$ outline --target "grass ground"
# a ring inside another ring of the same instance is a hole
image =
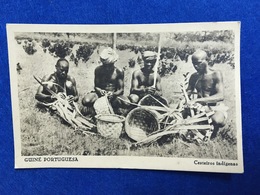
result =
[[[22,149],[22,155],[107,155],[150,156],[185,157],[208,158],[233,159],[237,159],[236,142],[232,143],[226,139],[224,135],[227,131],[235,135],[236,130],[235,121],[235,85],[234,81],[235,71],[231,67],[226,64],[216,64],[214,68],[219,69],[223,72],[224,76],[225,92],[225,104],[230,108],[228,112],[229,116],[226,126],[220,132],[219,136],[214,140],[206,144],[199,145],[185,143],[177,139],[173,139],[170,143],[166,143],[161,145],[155,144],[148,147],[144,147],[132,149],[130,148],[131,142],[125,135],[120,139],[110,139],[104,138],[98,135],[86,135],[73,129],[65,124],[56,116],[35,106],[36,102],[34,96],[38,87],[38,83],[33,79],[33,75],[42,77],[55,71],[54,65],[58,59],[52,56],[47,52],[45,54],[37,42],[36,46],[37,52],[31,56],[25,53],[21,45],[17,44],[16,51],[16,59],[22,67],[21,74],[18,75],[18,82],[20,114]],[[86,64],[80,61],[77,67],[70,61],[70,67],[69,74],[76,78],[77,86],[80,96],[80,102],[85,93],[93,89],[94,82],[94,70],[97,65],[99,57],[96,50]],[[177,70],[174,74],[166,76],[162,78],[163,94],[173,105],[178,97],[175,92],[180,92],[179,84],[183,81],[182,73],[191,72],[195,72],[189,60],[188,63],[179,61]],[[128,50],[123,51],[118,51],[120,58],[116,65],[117,66],[125,69],[125,95],[129,94],[130,82],[132,72],[140,67],[128,68],[128,59],[136,55]],[[74,45],[73,50],[73,54],[80,45]],[[10,64],[14,66],[17,64]]]

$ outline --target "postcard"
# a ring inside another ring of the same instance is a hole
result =
[[[234,173],[243,173],[240,76],[240,22],[214,22],[210,23],[150,24],[122,25],[58,25],[36,24],[7,24],[7,30],[14,140],[16,169],[33,168],[109,168],[171,170]]]

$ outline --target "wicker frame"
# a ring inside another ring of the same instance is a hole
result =
[[[107,98],[107,96],[103,96],[99,98],[95,101],[95,102],[93,106],[97,115],[104,114],[114,114],[112,107],[110,103]]]
[[[140,141],[146,138],[151,133],[160,129],[158,113],[155,111],[143,108],[136,108],[131,111],[128,114],[125,121],[125,130],[129,137],[136,141]]]
[[[103,137],[114,138],[119,138],[121,134],[123,127],[123,122],[125,121],[125,117],[113,114],[101,114],[103,115],[98,115],[96,116],[97,122],[97,130]]]
[[[162,106],[159,102],[163,103],[166,106],[168,106],[168,101],[164,98],[161,96],[152,97],[152,95],[149,95],[149,94],[145,96],[139,101],[138,105],[139,103],[139,105],[150,106]],[[156,99],[159,101],[154,100]]]

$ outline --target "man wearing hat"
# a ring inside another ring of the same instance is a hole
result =
[[[134,71],[132,75],[132,80],[131,85],[130,94],[129,98],[132,103],[138,103],[141,98],[148,94],[150,94],[156,97],[157,96],[162,96],[161,79],[158,73],[155,77],[153,69],[156,62],[156,59],[157,55],[155,52],[151,51],[145,51],[142,56],[144,63],[144,67],[139,70]],[[153,86],[154,82],[154,78],[156,78],[155,87]]]
[[[82,100],[82,105],[84,106],[82,110],[83,114],[87,115],[88,114],[92,114],[93,110],[93,105],[96,100],[100,97],[107,95],[108,98],[113,108],[116,109],[119,107],[120,101],[116,98],[123,95],[124,91],[124,72],[120,69],[114,66],[114,64],[118,59],[118,54],[111,48],[105,48],[100,54],[100,60],[102,64],[96,68],[94,74],[95,74],[94,81],[94,91],[91,92],[85,95],[85,96]]]

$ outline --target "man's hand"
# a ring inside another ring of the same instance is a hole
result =
[[[66,99],[66,97],[64,93],[58,92],[60,93],[58,93],[54,95],[52,95],[50,96],[51,100],[64,99]]]
[[[49,96],[51,101],[53,101],[57,100],[57,95],[55,94],[56,95],[51,95]]]
[[[60,92],[57,94],[58,96],[59,97],[62,99],[66,99],[66,95],[63,93]]]
[[[114,96],[114,92],[109,91],[108,93],[107,91],[107,96],[109,100],[113,99],[115,95]]]
[[[198,102],[194,101],[196,100],[192,100],[187,103],[187,107],[189,108],[196,109],[194,110],[198,111],[202,110],[203,106],[203,105]]]
[[[74,96],[73,95],[69,95],[68,97],[67,95],[67,99],[70,104],[74,102],[75,100]]]
[[[107,94],[107,91],[102,89],[98,89],[100,90],[97,90],[98,95],[101,96],[105,96],[103,95]]]
[[[191,100],[187,102],[187,106],[190,107],[195,107],[193,106],[197,103],[196,102],[195,100]]]
[[[188,102],[187,103],[188,106],[192,106],[195,107],[193,106],[197,107],[197,105],[202,105],[203,106],[208,105],[204,102],[199,100],[201,99],[199,98],[197,99],[191,100]]]
[[[146,89],[146,93],[153,95],[155,94],[156,90],[154,87],[147,87]]]

